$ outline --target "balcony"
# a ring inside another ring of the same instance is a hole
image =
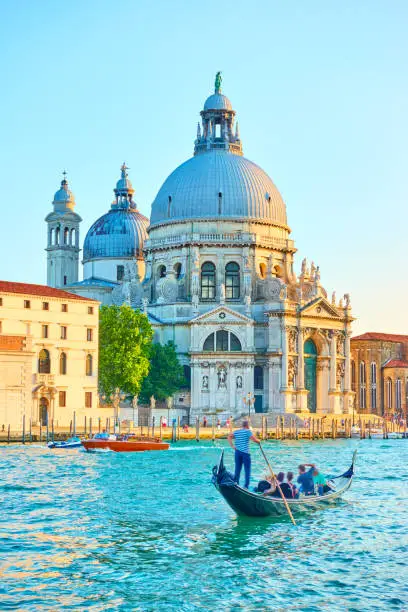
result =
[[[294,241],[282,238],[259,235],[255,233],[241,232],[235,232],[233,233],[187,233],[176,235],[168,236],[158,239],[150,239],[145,241],[144,246],[145,250],[156,249],[165,249],[175,246],[183,246],[189,244],[194,244],[199,245],[203,244],[218,245],[238,245],[242,246],[247,245],[254,245],[281,250],[295,251]]]
[[[42,374],[36,373],[34,374],[33,375],[33,384],[36,386],[41,385],[49,387],[53,387],[55,384],[55,376],[52,374]]]

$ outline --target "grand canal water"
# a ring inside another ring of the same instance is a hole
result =
[[[408,440],[351,441],[277,442],[264,445],[276,468],[293,468],[305,460],[318,462],[328,472],[339,472],[348,467],[353,449],[359,447],[357,477],[343,504],[301,518],[296,529],[286,519],[238,519],[210,484],[210,472],[224,443],[177,443],[169,452],[124,454],[107,453],[89,454],[79,451],[52,451],[36,446],[0,446],[0,609],[5,610],[238,610],[407,610],[408,585]],[[258,449],[254,449],[254,474],[260,474],[265,469]],[[228,451],[227,461],[232,463],[232,454]]]

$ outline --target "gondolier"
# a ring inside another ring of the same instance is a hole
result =
[[[251,456],[249,450],[249,444],[250,440],[254,441],[255,443],[260,444],[260,440],[253,434],[249,427],[249,421],[243,420],[241,428],[229,434],[228,440],[235,453],[235,481],[238,485],[243,465],[245,474],[245,480],[244,489],[249,487],[251,468]]]

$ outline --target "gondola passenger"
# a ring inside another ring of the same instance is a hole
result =
[[[287,483],[291,490],[292,495],[290,496],[294,499],[298,498],[299,496],[299,492],[296,486],[293,482],[294,475],[293,472],[288,472],[286,477]]]
[[[300,485],[300,492],[306,495],[314,495],[315,491],[313,476],[313,473],[315,469],[315,464],[303,464],[298,466],[299,472],[298,476],[297,481]],[[305,467],[309,467],[308,471]]]
[[[326,479],[323,474],[321,474],[317,468],[314,468],[313,475],[313,479],[316,492],[317,491],[318,495],[322,495],[330,491],[331,489],[332,488],[328,487]]]

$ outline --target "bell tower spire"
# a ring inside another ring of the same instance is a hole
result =
[[[47,226],[47,284],[52,287],[61,288],[78,281],[79,255],[79,227],[82,220],[80,216],[74,212],[75,204],[74,194],[70,191],[66,175],[66,171],[64,170],[60,189],[55,193],[53,203],[53,210],[45,219]]]
[[[235,114],[230,101],[226,96],[221,93],[222,77],[221,72],[217,72],[215,79],[214,93],[208,97],[200,114],[202,122],[202,129],[198,128],[194,151],[194,155],[201,154],[214,149],[227,151],[242,156],[243,154],[242,146],[237,126],[234,131]]]

